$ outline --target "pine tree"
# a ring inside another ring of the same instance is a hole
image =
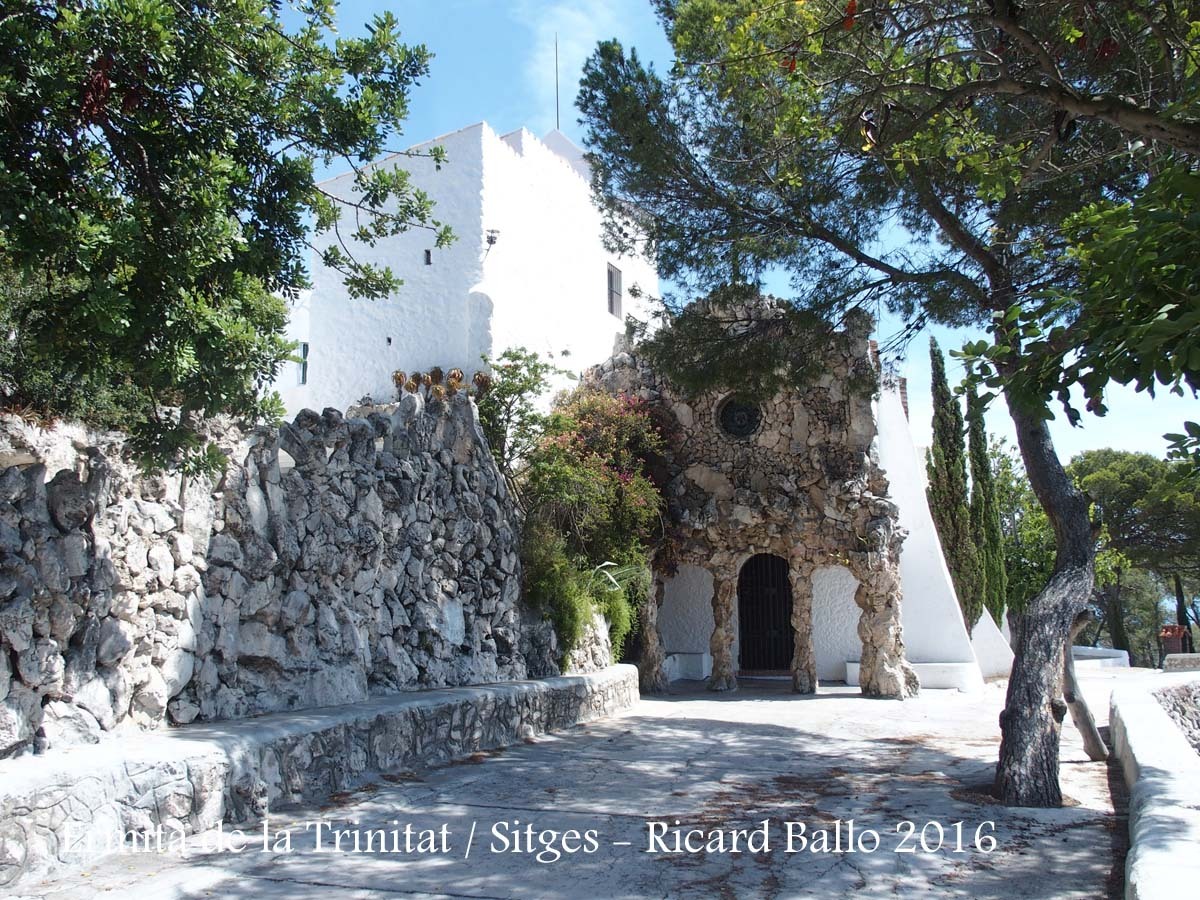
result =
[[[930,509],[959,601],[964,621],[970,633],[983,610],[984,602],[981,565],[969,508],[964,421],[960,405],[951,392],[947,379],[944,358],[935,339],[930,337],[930,353],[932,370],[933,442],[927,457],[928,488],[927,493]]]
[[[970,512],[971,530],[977,542],[982,592],[982,603],[998,625],[1002,622],[1006,602],[1007,582],[1000,514],[984,422],[984,402],[973,388],[967,397],[967,417],[971,482]]]

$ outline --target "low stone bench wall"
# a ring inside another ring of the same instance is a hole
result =
[[[1193,671],[1200,671],[1200,654],[1194,653],[1187,654],[1181,653],[1169,654],[1165,657],[1163,669],[1168,672]]]
[[[1129,812],[1130,847],[1126,864],[1126,899],[1131,900],[1168,900],[1193,895],[1200,880],[1200,860],[1195,851],[1200,845],[1200,810],[1196,798],[1196,785],[1200,783],[1200,757],[1153,693],[1160,688],[1183,684],[1196,677],[1167,677],[1153,686],[1117,688],[1111,697],[1110,724],[1114,749],[1130,791]]]
[[[363,783],[375,775],[441,764],[477,751],[502,747],[532,736],[608,716],[632,706],[639,699],[637,668],[620,664],[591,674],[395,695],[349,705],[266,715],[252,719],[188,726],[151,734],[133,732],[92,746],[67,748],[40,756],[0,760],[0,887],[6,888],[91,863],[133,831],[195,834],[223,822],[244,822],[287,804],[321,799]]]

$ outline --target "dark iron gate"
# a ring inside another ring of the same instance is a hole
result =
[[[787,561],[773,554],[757,554],[747,561],[740,571],[738,581],[739,665],[742,672],[790,670],[794,649],[794,630],[791,623],[792,597]]]

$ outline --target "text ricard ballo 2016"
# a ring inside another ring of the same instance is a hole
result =
[[[338,853],[404,856],[457,856],[469,861],[473,853],[520,854],[539,864],[551,864],[580,855],[594,855],[610,847],[623,851],[663,855],[754,854],[867,854],[883,852],[902,854],[989,854],[998,848],[994,821],[977,823],[902,820],[891,825],[869,824],[850,818],[814,822],[765,819],[743,827],[699,828],[676,819],[648,820],[623,828],[608,824],[614,835],[601,828],[546,828],[516,818],[493,822],[472,821],[431,825],[393,820],[369,827],[352,820],[317,819],[280,823],[269,818],[254,828],[240,829],[224,826],[194,835],[162,825],[113,837],[108,852],[209,853]],[[80,835],[81,841],[94,844],[93,835]]]

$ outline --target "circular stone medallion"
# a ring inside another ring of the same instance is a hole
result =
[[[731,397],[722,404],[718,413],[718,421],[722,430],[729,435],[738,438],[747,438],[757,431],[761,423],[762,415],[758,406],[738,397]]]

